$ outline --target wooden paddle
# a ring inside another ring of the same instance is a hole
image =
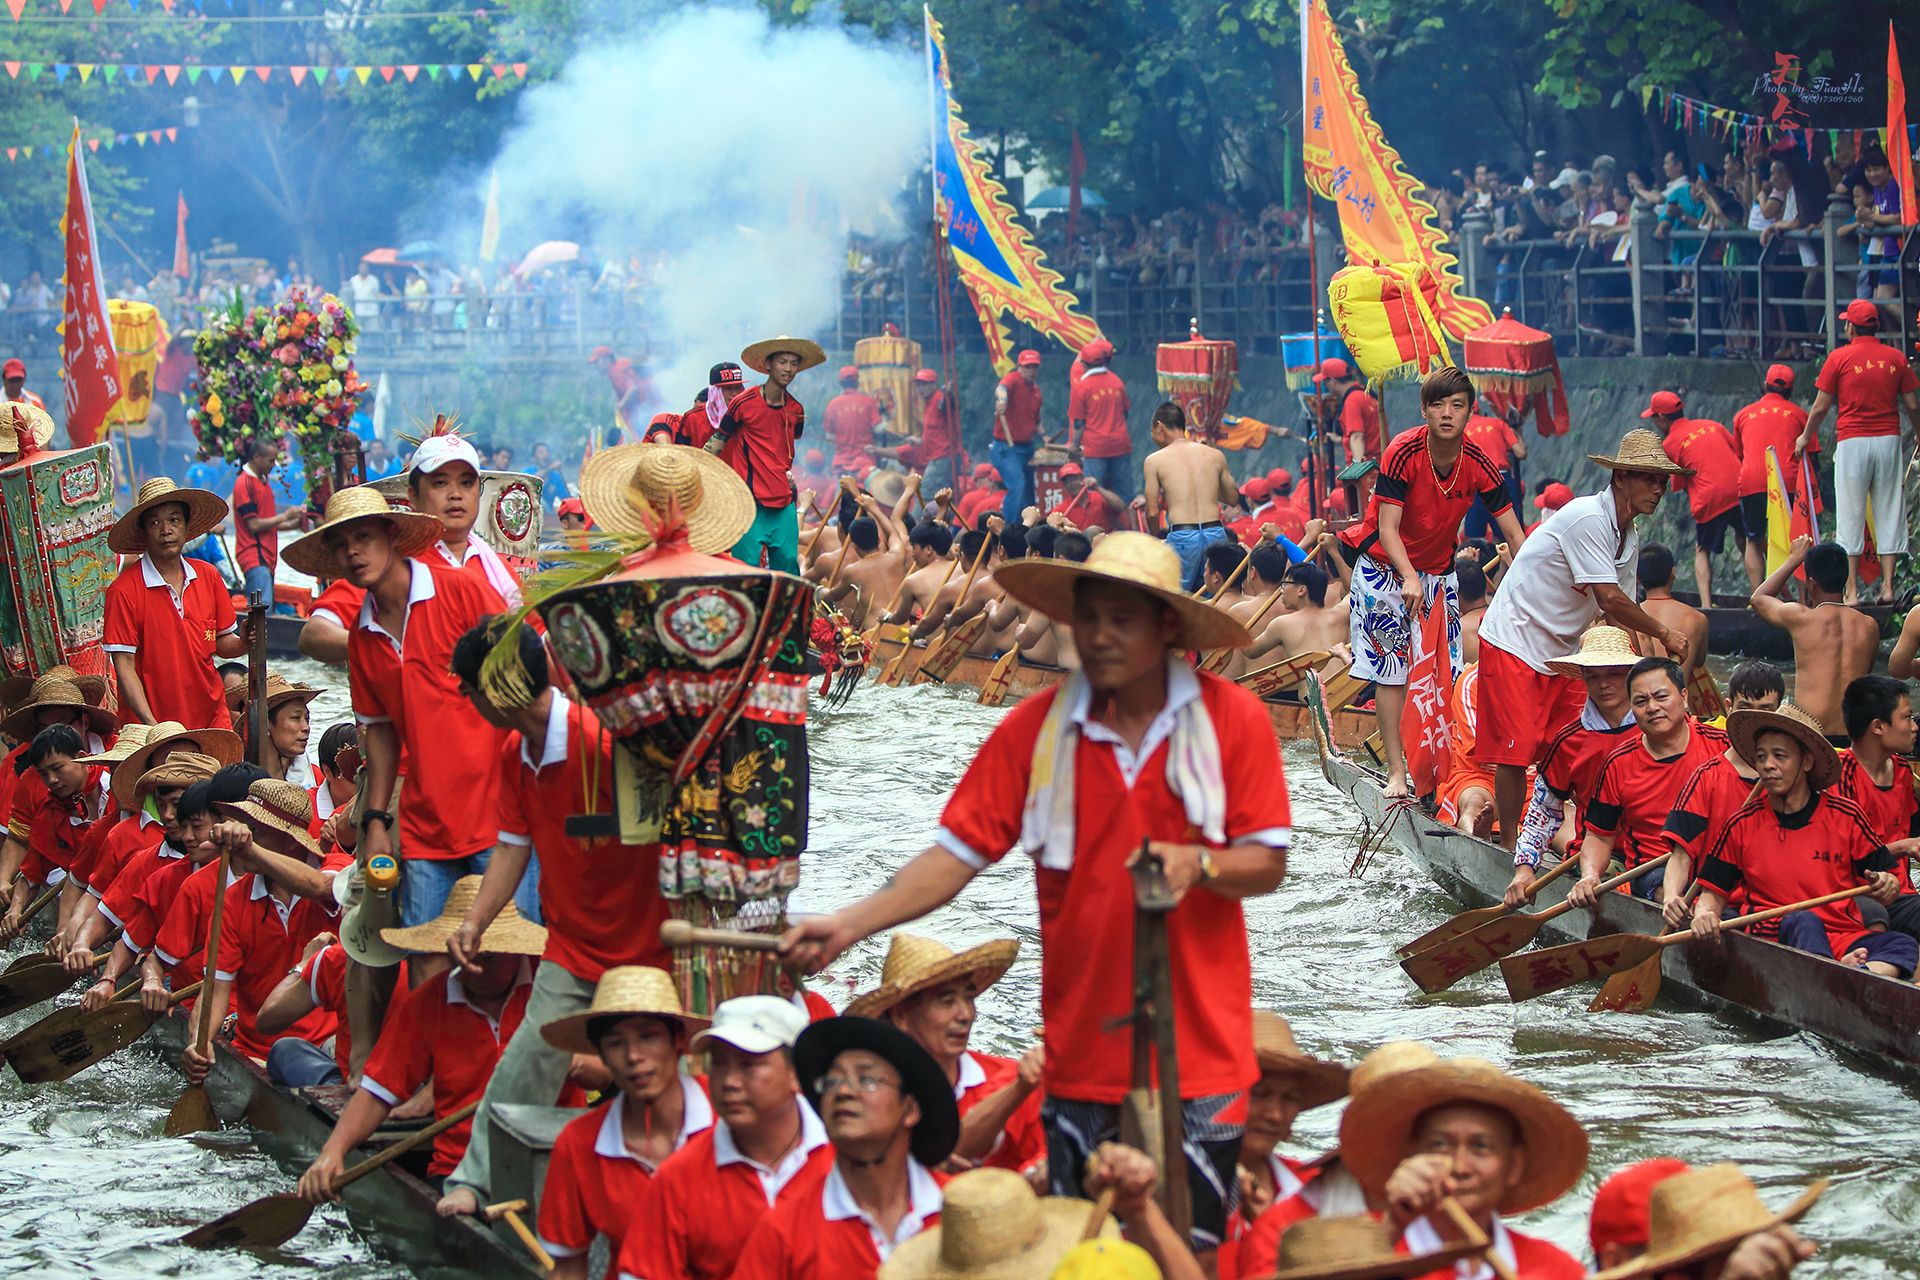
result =
[[[1501,904],[1458,913],[1442,924],[1398,948],[1397,952],[1402,958],[1412,956],[1472,931],[1482,925],[1509,915],[1518,908]],[[1568,857],[1534,880],[1529,889],[1527,901],[1531,902],[1540,890],[1578,864],[1578,857]]]
[[[944,683],[986,629],[986,616],[984,611],[971,617],[941,638],[924,657],[911,682],[916,685],[929,682]]]
[[[262,593],[256,592],[250,595],[248,613],[248,667],[247,752],[246,759],[271,772],[270,758],[273,751],[268,733],[268,720],[265,697],[267,679],[266,634],[267,601]]]
[[[1004,703],[1010,684],[1012,671],[1017,668],[1020,656],[1017,647],[1008,650],[996,661],[979,693],[978,704],[988,706],[999,706]]]
[[[1714,676],[1708,668],[1703,665],[1693,669],[1688,678],[1686,692],[1690,711],[1698,720],[1707,721],[1726,716],[1727,708]]]
[[[821,590],[823,595],[831,592],[838,584],[842,574],[848,554],[853,544],[850,537],[843,540],[836,561],[834,568],[827,582]]]
[[[670,919],[662,923],[660,932],[661,942],[670,947],[680,949],[702,946],[773,952],[780,947],[780,935],[703,928],[699,928],[684,920]]]
[[[944,669],[937,668],[931,673],[927,672],[928,665],[939,654],[951,650],[953,639],[975,620],[971,618],[959,628],[952,628],[949,613],[948,634],[937,645],[930,637],[928,651],[915,671],[911,683],[918,684],[929,678],[943,682],[958,660],[958,654],[949,660],[944,660]],[[956,597],[953,608],[957,608],[969,595],[980,569],[996,540],[997,534],[990,529],[973,558],[961,591]],[[984,625],[984,613],[975,616]],[[973,643],[970,638],[965,645]]]
[[[50,1012],[0,1043],[0,1058],[4,1058],[11,1053],[14,1047],[31,1039],[49,1039],[82,1020],[94,1011],[86,1009],[78,1002]],[[136,977],[113,993],[111,1001],[119,1001],[138,991],[142,980]]]
[[[827,521],[825,513],[820,513],[822,517],[821,522],[812,533],[801,553],[801,559],[810,562],[813,555],[814,548],[827,526]],[[814,494],[809,490],[806,507],[808,511],[818,513],[819,509]]]
[[[1499,1280],[1517,1280],[1514,1272],[1492,1249],[1487,1235],[1480,1229],[1454,1197],[1448,1196],[1441,1201],[1439,1210],[1460,1235],[1463,1243],[1477,1250],[1483,1250],[1482,1257]]]
[[[1517,1002],[1625,970],[1695,937],[1690,929],[1657,936],[1638,934],[1614,934],[1501,960],[1502,972],[1512,999]],[[1872,886],[1864,885],[1796,903],[1744,914],[1723,921],[1722,929],[1734,929],[1865,894]]]
[[[199,1248],[268,1248],[281,1246],[300,1232],[310,1218],[316,1205],[294,1194],[280,1194],[259,1199],[198,1228],[182,1237],[180,1242]],[[472,1116],[481,1104],[478,1099],[418,1130],[343,1171],[331,1184],[336,1194],[355,1181],[429,1141]]]
[[[554,1261],[527,1226],[521,1215],[528,1210],[528,1201],[523,1198],[485,1206],[480,1212],[487,1222],[495,1222],[504,1218],[516,1236],[527,1249],[543,1271],[551,1273],[555,1268]]]
[[[1264,699],[1272,697],[1295,688],[1303,682],[1308,672],[1316,669],[1331,657],[1327,650],[1317,650],[1288,658],[1237,677],[1235,682]]]
[[[915,650],[909,629],[901,652],[890,661],[880,674],[879,683],[886,686],[897,686],[905,673],[905,663]],[[950,560],[948,569],[933,596],[938,596],[958,569],[958,558]],[[901,593],[905,591],[905,579],[902,580]],[[887,612],[893,612],[891,607]],[[901,597],[897,595],[896,601]]]
[[[24,931],[25,926],[47,907],[59,895],[60,885],[47,885],[23,910],[19,923],[19,930]],[[35,957],[46,957],[45,951],[31,952],[16,958],[6,966],[8,971],[21,967],[33,961]]]
[[[1088,1216],[1079,1238],[1083,1242],[1098,1238],[1106,1225],[1116,1199],[1116,1188],[1109,1186],[1102,1190]]]
[[[219,1125],[204,1084],[187,1086],[170,1111],[162,1130],[166,1136],[183,1136],[217,1129]],[[204,972],[211,978],[218,973],[224,901],[231,853],[223,848],[219,858],[216,884],[204,953],[205,959]],[[211,1049],[213,999],[201,1000],[195,1011],[197,1024],[196,1052],[204,1057]]]
[[[0,1017],[7,1016],[38,1004],[71,988],[80,976],[66,970],[62,963],[43,963],[27,965],[0,975]],[[99,956],[88,967],[89,972],[105,962],[106,956]]]
[[[1575,909],[1571,901],[1563,901],[1538,913],[1505,915],[1485,923],[1453,939],[1404,959],[1400,966],[1428,994],[1449,988],[1462,978],[1479,971],[1528,945],[1548,922]],[[1673,856],[1671,851],[1599,883],[1596,892],[1606,893],[1663,865]]]
[[[22,1082],[33,1084],[54,1082],[66,1079],[138,1040],[153,1024],[159,1016],[146,1010],[139,1002],[115,1001],[69,1025],[56,1025],[44,1033],[15,1044],[8,1053],[8,1061]],[[203,984],[195,983],[170,994],[169,1009],[194,996]]]

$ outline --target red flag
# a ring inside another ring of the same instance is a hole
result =
[[[1887,67],[1888,77],[1887,152],[1893,176],[1900,192],[1902,224],[1910,225],[1920,219],[1920,200],[1916,199],[1910,137],[1908,131],[1904,84],[1892,23],[1889,21]]]
[[[69,148],[68,194],[64,220],[65,240],[64,308],[62,321],[64,398],[68,436],[75,448],[94,443],[102,423],[121,394],[121,374],[106,310],[105,284],[95,250],[94,223],[77,118]]]
[[[1450,752],[1451,735],[1446,706],[1453,686],[1448,633],[1448,611],[1443,597],[1436,597],[1419,627],[1415,656],[1409,671],[1401,733],[1407,767],[1410,795],[1420,796],[1434,793],[1443,779]]]
[[[187,237],[187,224],[189,210],[184,198],[184,194],[180,193],[178,197],[176,237],[172,273],[184,280],[191,276],[190,258]]]
[[[1086,166],[1086,160],[1077,128],[1072,131],[1069,167],[1069,196],[1065,237],[1070,250],[1075,243],[1082,204],[1082,181]]]

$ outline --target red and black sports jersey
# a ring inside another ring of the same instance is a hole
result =
[[[1661,759],[1650,755],[1641,734],[1617,746],[1602,759],[1597,773],[1593,796],[1584,810],[1587,829],[1615,836],[1616,848],[1629,870],[1666,851],[1663,829],[1682,788],[1697,768],[1725,752],[1730,742],[1722,731],[1692,722],[1687,747],[1675,755]]]
[[[1483,499],[1489,512],[1495,516],[1510,509],[1510,500],[1503,474],[1483,450],[1469,440],[1463,440],[1459,457],[1444,480],[1434,472],[1425,425],[1398,434],[1388,445],[1381,463],[1381,472],[1363,519],[1340,536],[1349,545],[1386,563],[1387,557],[1378,544],[1379,510],[1383,504],[1402,507],[1399,530],[1411,567],[1426,574],[1451,573],[1460,525],[1476,498]]]
[[[1866,871],[1890,871],[1893,859],[1856,804],[1830,791],[1816,792],[1806,808],[1787,814],[1778,813],[1764,794],[1742,806],[1728,822],[1699,876],[1723,896],[1744,885],[1752,911],[1804,901],[1857,886]],[[1811,909],[1827,930],[1835,958],[1845,954],[1866,932],[1857,899],[1847,899]],[[1777,937],[1779,920],[1756,922],[1752,932],[1761,937]]]
[[[1681,847],[1693,861],[1697,871],[1701,859],[1714,847],[1732,816],[1754,793],[1754,780],[1742,777],[1723,752],[1696,768],[1683,785],[1667,817],[1663,837]]]
[[[1874,781],[1849,748],[1839,752],[1841,771],[1833,790],[1858,805],[1878,838],[1885,844],[1920,835],[1920,797],[1916,796],[1914,777],[1908,760],[1895,756],[1892,785],[1882,788]],[[1908,859],[1898,858],[1895,870],[1902,882],[1902,893],[1914,893]]]

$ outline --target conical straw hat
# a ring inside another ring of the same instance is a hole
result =
[[[322,690],[290,682],[277,672],[270,672],[267,678],[264,696],[269,717],[280,706],[290,701],[298,700],[309,703],[321,695]]]
[[[1346,1067],[1305,1054],[1299,1048],[1286,1019],[1265,1010],[1255,1010],[1253,1014],[1253,1038],[1256,1061],[1263,1074],[1272,1073],[1296,1078],[1301,1082],[1300,1103],[1302,1110],[1312,1109],[1347,1095],[1350,1072]]]
[[[1191,598],[1182,590],[1179,556],[1163,542],[1147,534],[1122,531],[1103,536],[1084,563],[1025,559],[1001,566],[994,574],[995,582],[1018,601],[1059,622],[1071,623],[1076,585],[1083,580],[1112,582],[1141,591],[1173,608],[1184,624],[1176,644],[1185,649],[1245,648],[1252,643],[1252,636],[1236,619],[1209,604]]]
[[[35,678],[22,701],[0,723],[0,729],[16,741],[30,741],[36,731],[36,713],[43,708],[59,708],[84,713],[93,731],[104,734],[114,731],[119,723],[115,715],[89,701],[80,685],[71,679],[48,672]]]
[[[379,936],[390,945],[412,952],[435,953],[443,951],[447,941],[465,920],[477,898],[482,879],[478,874],[456,880],[439,916],[427,923],[411,927],[382,929]],[[539,956],[544,952],[547,941],[547,930],[522,918],[512,903],[508,901],[483,934],[479,949],[481,953]]]
[[[148,510],[165,503],[179,503],[188,509],[186,541],[191,542],[218,527],[228,514],[228,504],[216,494],[202,489],[180,487],[170,478],[158,477],[143,484],[137,493],[134,505],[114,523],[108,534],[108,545],[112,551],[125,555],[138,555],[146,550],[146,540],[140,526],[141,519]]]
[[[1816,1181],[1779,1213],[1767,1208],[1752,1182],[1733,1163],[1722,1163],[1670,1176],[1653,1187],[1650,1202],[1650,1238],[1645,1254],[1629,1262],[1594,1275],[1591,1280],[1632,1280],[1687,1269],[1692,1263],[1730,1251],[1748,1236],[1799,1220],[1825,1192],[1827,1180]]]
[[[122,806],[133,809],[159,786],[187,787],[197,782],[211,779],[221,766],[220,762],[211,756],[195,752],[181,752],[173,755],[138,775],[132,786],[132,803]]]
[[[1811,787],[1818,790],[1831,786],[1839,777],[1840,765],[1836,750],[1826,738],[1821,726],[1810,714],[1791,702],[1780,704],[1776,710],[1743,709],[1730,712],[1727,722],[1727,732],[1737,753],[1751,765],[1754,758],[1756,737],[1763,732],[1784,732],[1796,739],[1812,757],[1808,780]]]
[[[1692,476],[1694,472],[1673,462],[1668,456],[1659,434],[1644,428],[1636,428],[1626,432],[1613,455],[1589,454],[1589,460],[1611,470],[1621,470],[1677,476]]]
[[[1634,650],[1630,636],[1625,630],[1617,627],[1602,625],[1591,627],[1582,635],[1580,648],[1574,654],[1548,661],[1549,668],[1557,673],[1577,678],[1588,672],[1599,669],[1629,669],[1640,661],[1643,656]]]
[[[0,453],[19,454],[44,448],[53,435],[54,422],[46,410],[27,401],[0,402]],[[26,447],[22,440],[30,442],[31,448]]]
[[[296,857],[319,859],[323,853],[309,830],[313,815],[312,799],[306,789],[294,783],[268,778],[252,781],[244,801],[217,803],[216,808],[247,823],[256,840],[274,851]]]
[[[675,1020],[688,1032],[707,1027],[711,1019],[684,1011],[675,982],[664,970],[643,966],[619,966],[606,970],[598,981],[589,1009],[547,1022],[541,1029],[541,1036],[557,1050],[593,1056],[598,1050],[588,1035],[588,1027],[595,1019],[649,1016]]]
[[[361,521],[386,520],[394,529],[394,554],[403,558],[416,555],[444,536],[445,526],[437,517],[416,512],[395,510],[383,495],[369,485],[360,485],[337,490],[327,501],[323,522],[281,549],[281,558],[294,569],[315,577],[332,577],[338,573],[336,557],[326,540],[328,535]]]
[[[741,352],[740,361],[746,367],[763,374],[767,373],[770,358],[783,351],[800,357],[802,371],[824,363],[826,357],[821,347],[811,340],[782,335],[751,344]]]
[[[1387,1224],[1365,1215],[1341,1218],[1311,1217],[1292,1224],[1280,1236],[1278,1255],[1279,1272],[1268,1280],[1386,1280],[1397,1277],[1416,1277],[1443,1270],[1460,1258],[1484,1254],[1487,1241],[1450,1243],[1436,1252],[1415,1256],[1396,1253],[1396,1236]]]
[[[985,1168],[963,1173],[946,1184],[939,1224],[899,1245],[878,1272],[878,1280],[1028,1280],[1047,1276],[1079,1241],[1092,1208],[1085,1200],[1062,1197],[1037,1197],[1022,1175],[1009,1169]],[[1119,1235],[1110,1218],[1099,1234],[1110,1237]]]
[[[1366,1055],[1352,1070],[1348,1081],[1350,1094],[1355,1097],[1388,1076],[1407,1070],[1431,1065],[1440,1061],[1438,1055],[1425,1045],[1414,1041],[1390,1041],[1381,1045]]]
[[[56,664],[43,670],[39,675],[63,678],[72,682],[80,689],[86,701],[97,706],[103,702],[109,684],[103,676],[80,674],[67,664]],[[0,715],[10,714],[29,694],[36,676],[22,675],[0,680]]]
[[[649,517],[656,526],[677,503],[693,551],[709,554],[729,550],[746,532],[757,512],[752,492],[731,466],[700,448],[654,443],[616,446],[596,452],[583,467],[578,491],[592,521],[607,532],[650,540]]]
[[[228,729],[205,728],[189,730],[182,723],[170,721],[150,726],[144,739],[114,768],[111,783],[116,800],[123,809],[134,809],[138,802],[136,791],[141,778],[163,752],[182,747],[215,760],[215,769],[239,762],[244,751],[239,736]],[[129,725],[120,730],[123,737],[134,726]]]
[[[113,744],[99,753],[79,757],[77,763],[113,765],[124,761],[145,743],[153,727],[137,720],[119,728]]]
[[[1003,976],[1017,955],[1020,943],[1015,939],[997,940],[958,953],[933,939],[897,932],[891,936],[879,986],[850,1002],[843,1012],[848,1015],[878,1018],[887,1010],[918,993],[968,975],[973,975],[975,994],[986,989]]]

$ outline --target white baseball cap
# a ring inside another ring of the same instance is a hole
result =
[[[451,463],[465,462],[478,472],[482,469],[479,454],[471,442],[456,434],[445,433],[429,436],[420,443],[408,464],[408,471],[432,473]]]
[[[708,1040],[720,1040],[748,1054],[764,1054],[783,1048],[791,1049],[809,1022],[808,1015],[789,1001],[773,996],[757,995],[737,997],[723,1002],[714,1012],[712,1025],[692,1038],[690,1049],[697,1050]]]

